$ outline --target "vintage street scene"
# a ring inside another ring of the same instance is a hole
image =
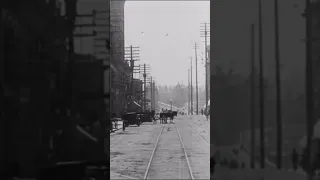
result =
[[[113,60],[115,68],[111,68],[112,73],[111,96],[112,128],[110,134],[110,179],[210,179],[210,79],[209,75],[210,25],[209,21],[210,3],[205,1],[201,2],[163,1],[127,1],[125,2],[111,2],[111,26],[115,26],[115,31],[112,31],[111,45],[120,49],[113,49]],[[124,23],[124,30],[120,30]]]

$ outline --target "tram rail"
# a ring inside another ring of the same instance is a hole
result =
[[[168,126],[164,125],[163,126],[158,136],[157,140],[150,158],[149,161],[148,165],[146,169],[145,174],[143,179],[146,180],[149,178],[149,173],[153,162],[156,155],[156,151],[159,149],[159,145],[160,139],[163,134],[163,131],[165,127],[170,127],[170,123]],[[188,167],[188,172],[191,179],[194,180],[194,178],[192,170],[189,159],[187,153],[187,152],[182,139],[178,128],[173,123],[174,128],[177,133],[179,140],[183,153],[184,156]]]

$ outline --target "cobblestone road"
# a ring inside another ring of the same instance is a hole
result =
[[[190,165],[194,179],[210,179],[210,163],[209,159],[210,153],[209,145],[210,139],[210,123],[202,116],[179,116],[174,119],[174,124],[161,124],[143,123],[140,127],[132,126],[126,128],[125,132],[119,131],[110,135],[110,163],[111,179],[143,179],[145,175],[148,165],[150,159],[160,132],[164,125],[164,128],[162,134],[159,139],[158,147],[155,151],[148,175],[148,179],[191,179],[189,168]],[[184,153],[186,152],[189,162],[189,166]],[[180,141],[180,137],[183,143],[183,147]],[[178,131],[180,135],[179,138]]]

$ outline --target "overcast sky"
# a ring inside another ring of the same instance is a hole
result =
[[[194,42],[198,43],[198,77],[199,85],[204,85],[205,79],[204,72],[205,74],[204,63],[200,60],[204,51],[204,38],[200,38],[200,27],[203,22],[210,22],[210,1],[151,1],[127,1],[125,5],[125,46],[140,46],[140,61],[135,64],[141,64],[143,63],[150,64],[151,70],[151,74],[155,79],[157,84],[161,84],[174,85],[180,82],[187,84],[188,80],[188,68],[190,68],[190,61],[189,56],[192,56],[194,69],[193,78],[195,84],[195,60]]]

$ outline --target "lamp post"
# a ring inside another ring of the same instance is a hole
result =
[[[172,112],[172,98],[170,98],[171,110]]]

